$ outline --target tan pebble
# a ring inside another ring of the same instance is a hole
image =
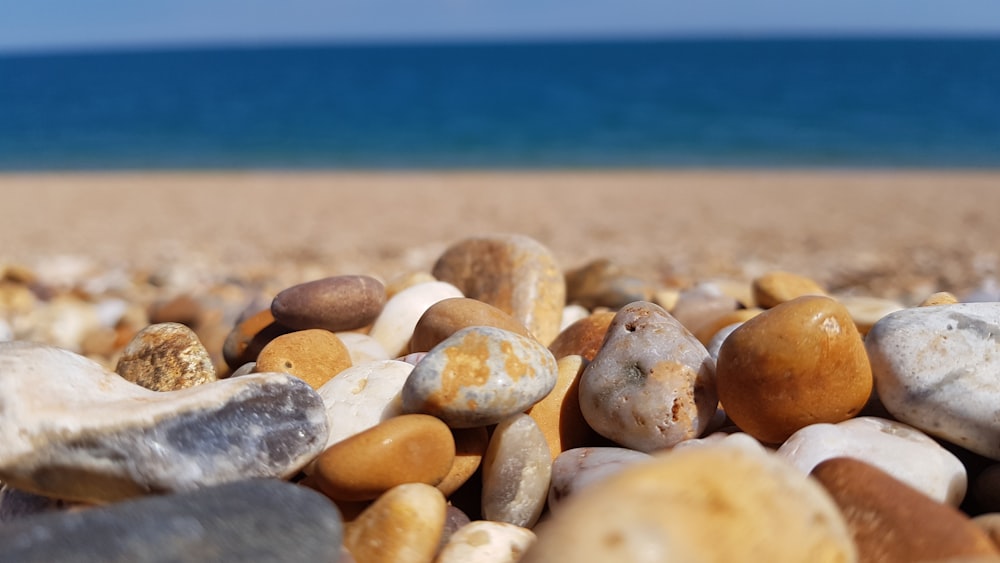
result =
[[[839,296],[835,298],[848,310],[859,332],[862,336],[866,335],[873,325],[879,320],[889,314],[904,309],[903,305],[894,300],[865,296]]]
[[[226,338],[223,348],[224,359],[229,367],[234,370],[247,363],[256,361],[258,353],[273,339],[281,335],[289,333],[291,329],[276,322],[270,310],[266,309],[250,316],[235,326]]]
[[[454,533],[434,563],[517,563],[523,554],[536,539],[536,535],[529,529],[506,523],[481,520],[471,522]]]
[[[148,326],[139,332],[125,348],[117,364],[115,371],[125,379],[154,391],[173,391],[211,382],[216,380],[216,370],[207,351],[192,330],[186,326],[178,323],[161,323]]]
[[[721,292],[719,288],[710,283],[702,283],[681,293],[680,297],[669,313],[686,328],[693,333],[700,331],[701,327],[722,316],[727,315],[738,309],[739,305],[735,299]]]
[[[345,526],[344,544],[358,563],[428,563],[432,561],[438,548],[443,531],[446,515],[446,501],[439,490],[429,485],[418,483],[398,485],[385,493],[354,520]]]
[[[449,497],[467,482],[476,472],[480,466],[488,446],[489,440],[489,434],[486,427],[473,427],[475,428],[452,429],[455,446],[455,460],[449,472],[437,486],[445,496]]]
[[[715,377],[719,398],[729,418],[744,431],[765,443],[779,444],[800,428],[820,422],[837,423],[857,415],[868,400],[873,386],[872,374],[863,341],[846,309],[828,297],[804,296],[777,306],[747,321],[728,336],[720,348]]]
[[[423,283],[437,281],[436,278],[429,273],[420,271],[421,272],[411,272],[400,274],[391,279],[385,284],[386,298],[390,299],[401,291],[413,286]]]
[[[752,282],[753,297],[757,307],[768,309],[780,304],[805,295],[826,295],[825,290],[815,281],[807,277],[785,271],[773,271],[756,278]]]
[[[155,324],[169,322],[176,322],[193,328],[198,324],[202,314],[202,305],[190,295],[182,294],[171,299],[154,303],[149,309],[149,321]]]
[[[615,312],[609,311],[600,311],[592,314],[574,323],[562,331],[550,345],[549,349],[557,359],[571,355],[579,355],[588,361],[592,360],[601,346],[610,325],[615,316]]]
[[[558,375],[555,387],[545,398],[528,409],[527,414],[533,418],[544,435],[549,447],[553,460],[563,451],[594,443],[598,440],[597,433],[588,425],[581,412],[579,400],[579,382],[586,362],[581,356],[571,355],[558,359]]]
[[[331,332],[321,329],[311,329],[289,333],[276,337],[263,348],[257,358],[255,371],[259,373],[279,372],[292,374],[310,384],[316,390],[338,374],[351,366],[350,353],[345,345]]]
[[[442,300],[430,306],[419,319],[414,329],[409,348],[409,352],[427,352],[459,330],[472,326],[489,326],[509,331],[530,338],[531,334],[522,324],[503,311],[479,300],[459,297]]]
[[[17,283],[5,281],[0,281],[0,315],[5,316],[12,317],[16,315],[24,315],[29,313],[38,306],[37,299],[34,294],[27,286]]]
[[[715,286],[723,294],[735,299],[740,305],[746,308],[750,308],[754,307],[756,303],[753,294],[752,282],[747,281],[743,281],[728,279],[713,279],[708,282]]]
[[[718,331],[732,324],[741,323],[746,321],[754,317],[763,310],[755,307],[749,309],[741,309],[719,316],[708,322],[703,324],[695,334],[696,338],[703,344],[707,346]]]
[[[654,292],[652,301],[666,310],[671,311],[677,303],[681,294],[681,290],[677,288],[663,288]]]
[[[538,521],[546,501],[551,478],[552,460],[545,437],[531,417],[523,414],[517,414],[500,422],[494,430],[483,462],[482,511],[483,517],[488,520],[504,522],[530,528]]]
[[[988,536],[993,543],[995,549],[1000,549],[1000,513],[993,512],[979,515],[971,519],[973,523]]]
[[[0,268],[1,275],[0,276],[0,281],[9,282],[25,285],[30,285],[37,282],[37,274],[30,268],[22,264],[6,264]]]
[[[857,546],[860,562],[903,561],[933,561],[954,558],[998,555],[990,538],[966,516],[953,507],[937,502],[873,466],[855,459],[843,457],[824,461],[810,473],[824,487],[841,509]]]
[[[959,302],[956,296],[948,292],[938,292],[929,296],[918,305],[922,307],[929,306],[954,304]]]

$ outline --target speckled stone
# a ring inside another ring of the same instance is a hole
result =
[[[553,461],[551,482],[548,497],[548,509],[554,513],[559,510],[563,502],[587,487],[621,471],[634,464],[654,459],[648,454],[625,448],[611,447],[583,447],[564,451]]]
[[[494,424],[515,413],[522,412],[546,396],[557,381],[557,364],[549,351],[535,340],[497,328],[480,326],[462,329],[431,350],[416,366],[403,387],[402,396],[404,412],[429,414],[440,418],[453,428],[462,428]]]
[[[601,311],[594,313],[583,319],[577,321],[562,331],[550,345],[549,349],[557,359],[571,355],[578,355],[591,362],[603,343],[609,327],[614,318],[616,313],[611,311]]]
[[[473,427],[475,428],[452,429],[455,446],[455,460],[450,470],[443,480],[435,486],[447,497],[450,496],[472,478],[480,466],[489,444],[489,434],[486,427]]]
[[[247,363],[256,361],[257,356],[266,344],[278,336],[288,333],[292,329],[276,322],[270,310],[266,309],[251,315],[236,325],[226,338],[223,348],[223,356],[227,365],[234,370]]]
[[[319,388],[335,376],[352,366],[349,350],[337,336],[325,329],[307,329],[293,332],[276,337],[261,350],[256,361],[255,371],[261,373],[272,372],[292,374],[302,379],[315,389]]]
[[[437,279],[454,284],[465,296],[485,302],[510,314],[519,321],[544,345],[550,344],[559,332],[562,311],[566,301],[566,288],[564,276],[552,253],[538,241],[523,235],[501,234],[464,239],[450,246],[439,258],[431,271]]]
[[[517,563],[523,554],[536,539],[536,535],[529,529],[506,523],[482,520],[471,522],[454,533],[437,558],[434,563]]]
[[[552,460],[544,435],[528,415],[517,414],[500,422],[494,430],[483,463],[482,513],[485,519],[529,528],[536,523],[544,507],[550,483]]]
[[[427,352],[459,330],[472,326],[489,326],[509,331],[527,337],[532,337],[529,331],[519,322],[504,311],[476,299],[464,298],[450,298],[438,302],[429,307],[420,318],[415,326],[409,348],[410,352]]]
[[[781,443],[797,430],[811,424],[840,422],[858,414],[869,398],[872,388],[872,374],[862,339],[846,309],[833,299],[819,296],[805,296],[780,304],[749,320],[729,335],[720,348],[715,380],[720,399],[730,419],[745,432],[766,443]]]
[[[386,302],[386,291],[382,283],[374,278],[362,275],[341,275],[314,280],[289,287],[275,295],[271,305],[271,312],[277,322],[296,330],[321,329],[334,332],[358,329],[374,322],[381,312]]]
[[[191,329],[180,323],[161,323],[148,326],[135,335],[123,351],[118,361],[115,371],[126,380],[154,391],[173,391],[211,382],[217,380],[215,368],[208,352]]]
[[[714,364],[702,344],[671,315],[652,302],[636,302],[620,310],[611,324],[604,344],[582,375],[579,389],[581,410],[588,424],[600,434],[624,446],[646,452],[670,447],[683,440],[696,437],[704,431],[716,410],[718,403],[712,379]]]
[[[100,503],[155,492],[180,491],[252,477],[290,477],[321,451],[328,431],[324,407],[320,396],[301,380],[284,374],[258,374],[206,384],[174,392],[154,392],[131,383],[87,359],[67,351],[33,343],[0,343],[0,479],[18,488],[54,497]]]
[[[138,499],[80,511],[49,513],[0,526],[0,560],[23,563],[42,563],[61,562],[98,563],[132,561],[236,561],[304,563],[337,562],[341,547],[342,527],[338,510],[321,495],[306,488],[271,479],[255,479],[200,489],[196,491]]]
[[[445,299],[463,297],[461,291],[450,283],[436,281],[418,284],[407,288],[390,298],[368,334],[376,339],[392,357],[400,357],[409,351],[409,342],[419,319],[433,304]]]
[[[401,391],[405,382],[414,367],[409,364],[393,360],[382,360],[354,366],[342,372],[322,386],[318,391],[325,405],[330,429],[325,448],[370,428],[402,413]]]
[[[579,384],[586,362],[581,356],[574,355],[561,358],[557,361],[558,375],[556,385],[546,397],[528,409],[526,413],[534,419],[545,437],[553,458],[566,450],[583,446],[598,441],[597,434],[587,423],[580,409],[579,394]]]
[[[752,283],[753,298],[757,306],[763,309],[768,309],[778,305],[806,295],[826,295],[826,292],[820,284],[810,278],[794,273],[782,271],[772,271],[754,279]]]
[[[446,501],[439,490],[429,485],[417,483],[398,485],[387,492],[345,527],[344,544],[358,563],[382,562],[407,563],[426,563],[433,560],[440,543],[446,516]]]

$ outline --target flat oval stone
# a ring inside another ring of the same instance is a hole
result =
[[[23,563],[70,561],[82,563],[103,563],[111,561],[282,561],[301,563],[338,560],[343,529],[337,508],[321,495],[306,488],[272,479],[253,479],[170,495],[147,497],[79,511],[49,513],[0,526],[1,560]]]
[[[347,348],[349,353],[352,365],[355,365],[367,362],[391,359],[389,355],[378,341],[368,335],[357,332],[339,332],[335,334]]]
[[[437,302],[427,309],[416,324],[410,344],[410,352],[427,352],[459,330],[472,326],[489,326],[502,329],[531,338],[531,334],[523,325],[504,311],[476,299],[464,298],[450,298]]]
[[[522,412],[546,396],[557,381],[557,366],[555,360],[546,348],[533,339],[492,327],[478,326],[460,330],[433,349],[418,363],[403,387],[402,396],[404,412],[429,414],[440,418],[453,428],[462,428],[494,424],[513,414]]]
[[[716,445],[659,453],[654,459],[634,465],[591,485],[570,498],[546,522],[535,529],[538,539],[522,559],[522,563],[569,561],[580,563],[602,563],[612,561],[674,561],[697,562],[723,561],[814,562],[856,562],[856,550],[840,512],[820,486],[784,462],[768,454],[722,445]]]
[[[544,436],[531,418],[523,414],[517,414],[500,422],[494,430],[483,463],[482,513],[485,519],[529,528],[536,523],[545,505],[551,476],[552,458]]]
[[[583,446],[598,441],[596,433],[587,423],[580,409],[579,394],[579,384],[586,362],[581,356],[574,355],[561,358],[557,363],[558,375],[556,385],[548,395],[525,412],[535,420],[544,435],[553,458],[566,450]]]
[[[548,508],[554,513],[561,508],[562,502],[587,487],[621,471],[636,463],[652,460],[654,458],[648,454],[625,448],[611,447],[583,447],[564,451],[553,461],[551,482],[548,497]]]
[[[790,272],[780,271],[772,271],[754,279],[752,283],[753,298],[759,308],[768,309],[797,298],[808,295],[815,295],[826,296],[826,291],[818,283],[810,278]]]
[[[549,349],[557,359],[571,355],[578,355],[591,362],[602,344],[616,313],[612,311],[601,311],[592,314],[574,323],[562,331],[550,345]]]
[[[851,458],[843,457],[823,461],[810,474],[825,488],[840,508],[857,546],[862,561],[938,561],[999,555],[989,537],[966,516],[953,507],[936,502],[877,468],[862,461]]]
[[[473,428],[451,429],[455,444],[455,460],[449,472],[441,482],[435,485],[446,497],[450,496],[472,478],[480,466],[489,443],[489,434],[486,427],[477,427]]]
[[[229,368],[234,370],[247,363],[256,361],[257,356],[266,344],[278,336],[291,332],[291,328],[276,322],[269,309],[265,309],[250,316],[236,325],[226,338],[223,348],[223,357]]]
[[[838,457],[851,457],[875,466],[939,502],[958,506],[965,496],[968,481],[965,468],[960,460],[929,437],[917,430],[900,422],[872,417],[859,417],[835,424],[816,424],[805,427],[796,432],[777,450],[778,454],[807,474],[822,461]]]
[[[409,342],[419,319],[433,304],[445,299],[462,297],[462,291],[449,283],[436,281],[418,284],[400,291],[388,301],[373,325],[369,335],[378,341],[393,358],[407,354],[409,347]]]
[[[399,563],[425,563],[433,560],[439,545],[446,518],[446,501],[439,490],[429,485],[418,483],[408,483],[390,489],[345,527],[344,543],[357,562],[381,561]]]
[[[1000,303],[960,303],[960,304],[913,308],[890,314],[875,324],[865,341],[881,402],[894,417],[927,433],[993,459],[1000,459],[1000,426],[996,422],[996,407],[1000,402],[1000,336]]]
[[[349,350],[337,336],[325,329],[311,329],[292,332],[276,337],[261,350],[256,361],[255,371],[261,373],[272,372],[292,374],[302,379],[315,389],[319,388],[332,378],[352,365]]]
[[[523,554],[536,539],[536,535],[529,529],[502,522],[479,520],[465,525],[453,534],[436,559],[434,563],[517,563]]]
[[[115,371],[126,380],[154,391],[174,391],[217,380],[216,371],[209,354],[194,332],[185,325],[177,323],[162,323],[149,326],[138,332],[124,349],[118,361]]]
[[[831,298],[806,295],[778,305],[747,321],[729,335],[720,348],[715,380],[721,402],[731,420],[744,431],[765,443],[779,444],[797,430],[811,424],[840,422],[858,414],[869,398],[872,388],[872,374],[862,339],[846,309]]]
[[[374,499],[395,486],[407,483],[439,484],[449,472],[455,459],[455,443],[450,429],[437,418],[426,415],[414,414],[397,416],[335,444],[323,452],[316,460],[314,473],[319,489],[335,500],[357,501]]]
[[[436,262],[431,273],[439,280],[454,284],[465,296],[485,302],[506,312],[522,323],[541,343],[548,345],[558,335],[562,311],[566,301],[566,288],[564,276],[551,252],[536,240],[523,235],[502,234],[464,239],[449,247]]]
[[[604,344],[582,375],[579,389],[581,410],[588,424],[600,434],[624,446],[646,452],[670,447],[683,440],[697,437],[704,431],[716,410],[718,404],[712,379],[715,366],[704,347],[692,334],[667,312],[653,303],[637,302],[622,308],[611,323]]]
[[[252,477],[289,477],[322,451],[328,431],[325,410],[320,396],[301,380],[285,374],[257,374],[205,384],[174,392],[155,392],[133,384],[88,359],[58,348],[23,342],[0,343],[0,479],[20,489],[53,497],[90,502],[106,502],[154,492],[182,491]]]
[[[359,365],[346,369],[317,390],[325,405],[330,430],[324,449],[402,413],[401,390],[414,366],[394,360],[382,360]]]
[[[276,321],[295,330],[322,329],[332,332],[352,330],[371,325],[380,314],[386,302],[385,286],[375,278],[362,275],[341,275],[314,280],[292,286],[278,293],[272,301],[271,312]]]

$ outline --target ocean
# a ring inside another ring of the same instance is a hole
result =
[[[143,50],[82,53],[0,55],[0,170],[199,169],[326,169],[713,167],[1000,167],[1000,39],[907,39],[691,40],[323,46]]]

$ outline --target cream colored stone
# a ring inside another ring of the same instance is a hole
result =
[[[461,291],[450,283],[434,281],[417,284],[400,291],[387,301],[381,313],[372,326],[369,335],[380,343],[390,356],[397,357],[404,355],[408,352],[408,345],[418,321],[428,308],[441,300],[463,296]]]
[[[436,559],[434,563],[517,563],[523,554],[536,539],[536,535],[529,529],[502,522],[482,521],[468,523],[453,534]]]

